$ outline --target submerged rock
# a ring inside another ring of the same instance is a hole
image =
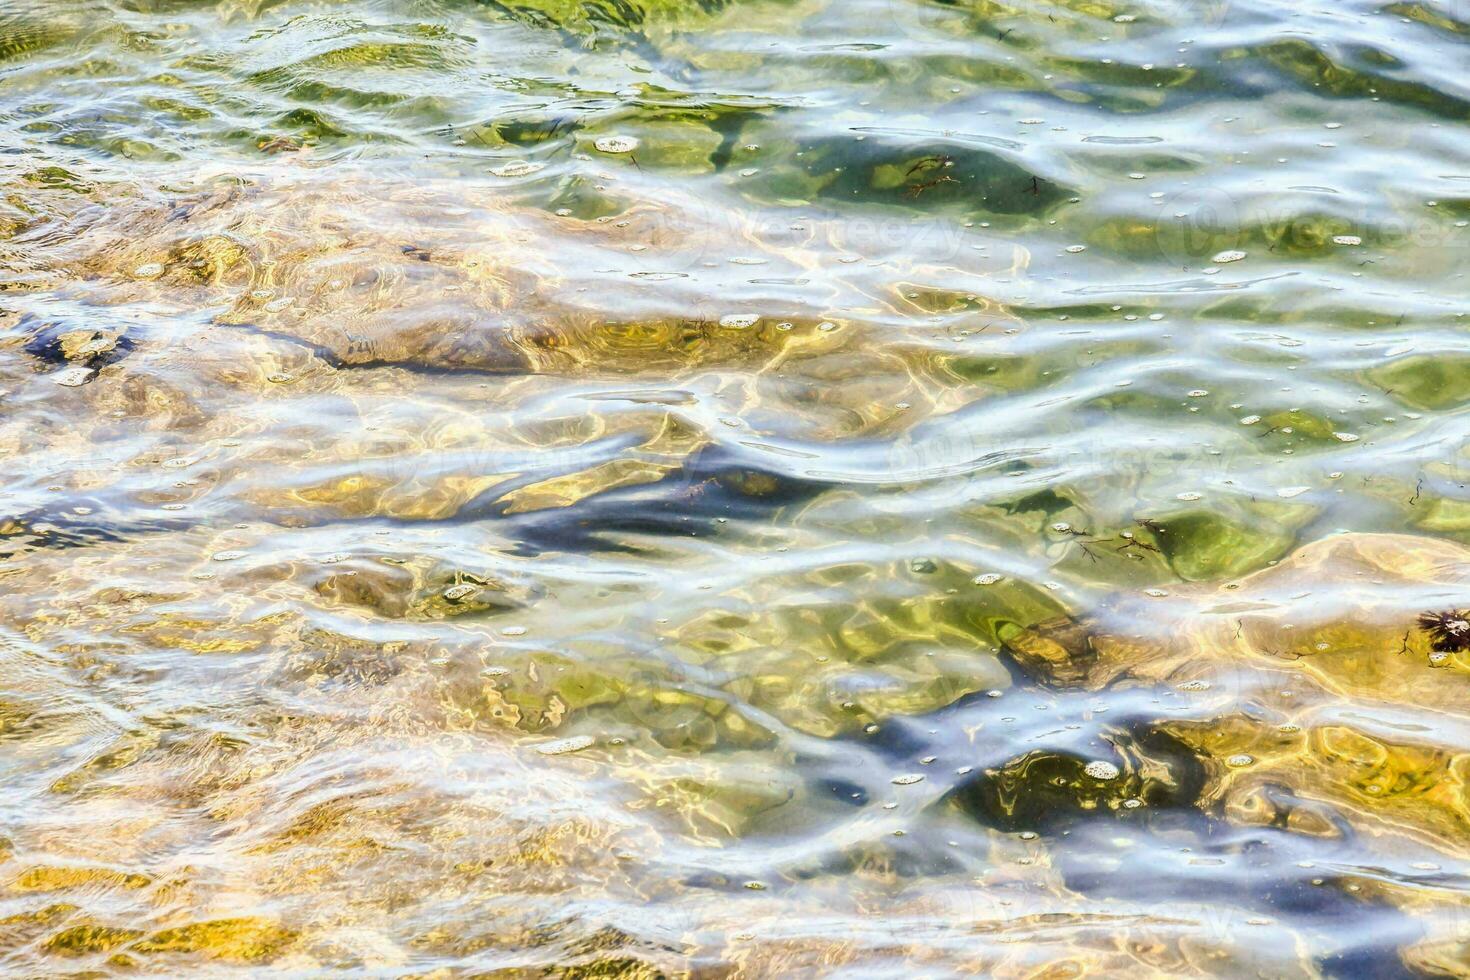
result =
[[[123,330],[78,326],[71,315],[49,321],[28,313],[20,318],[17,328],[29,334],[24,348],[28,354],[47,362],[75,367],[96,368],[118,361],[134,349],[134,340]]]
[[[1462,689],[1470,673],[1470,652],[1446,649],[1433,621],[1420,620],[1448,597],[1470,597],[1470,550],[1443,540],[1388,534],[1340,534],[1309,544],[1275,566],[1221,585],[1177,589],[1166,599],[1118,597],[1082,623],[1065,620],[1021,632],[1008,641],[1007,650],[1030,675],[1060,689],[1111,691],[1163,687],[1174,704],[1151,727],[1198,758],[1207,775],[1198,804],[1209,812],[1230,812],[1237,820],[1270,824],[1287,819],[1281,807],[1270,803],[1274,787],[1287,787],[1315,808],[1299,829],[1366,828],[1442,851],[1469,857],[1470,805],[1460,792],[1462,758],[1440,742],[1446,727],[1470,722]]]
[[[1146,807],[1151,811],[1193,807],[1203,786],[1203,775],[1192,754],[1180,742],[1158,734],[1131,748],[1120,761],[1088,760],[1069,753],[1041,749],[1025,753],[998,767],[981,769],[950,791],[944,800],[985,825],[1008,831],[1058,831],[1085,818],[1097,816],[1122,817]]]

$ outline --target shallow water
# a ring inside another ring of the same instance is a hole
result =
[[[1105,2],[1018,6],[976,1],[9,0],[0,10],[0,518],[0,970],[15,975],[342,973],[377,976],[1463,976],[1470,968],[1470,658],[1416,617],[1470,607],[1470,262],[1470,17],[1462,3]]]

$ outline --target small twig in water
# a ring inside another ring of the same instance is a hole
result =
[[[920,184],[911,186],[907,192],[907,196],[916,198],[924,191],[932,188],[942,183],[959,183],[955,179],[947,175],[942,175],[934,179]]]

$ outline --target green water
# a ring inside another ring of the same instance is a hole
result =
[[[966,0],[486,2],[10,0],[0,9],[0,677],[0,969],[11,975],[711,976],[1461,976],[1470,970],[1470,647],[1458,622],[1470,603],[1470,52],[1464,4],[1181,0],[1012,6]]]

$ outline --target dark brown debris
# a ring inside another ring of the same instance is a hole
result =
[[[1470,612],[1455,610],[1422,613],[1418,618],[1418,625],[1430,635],[1432,649],[1437,652],[1456,653],[1470,651]]]

